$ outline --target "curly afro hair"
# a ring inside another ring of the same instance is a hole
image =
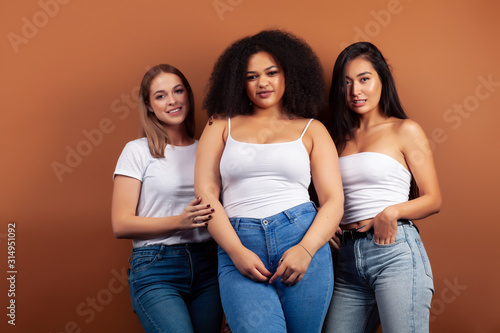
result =
[[[203,108],[206,109],[209,117],[230,117],[238,115],[247,115],[252,114],[253,108],[247,95],[245,87],[246,79],[247,63],[250,56],[262,51],[270,53],[284,71],[285,81],[285,92],[283,98],[284,111],[289,115],[294,115],[308,118],[316,116],[325,107],[325,90],[323,78],[323,70],[317,57],[309,45],[292,34],[278,30],[266,30],[254,35],[240,39],[227,48],[218,59],[215,65],[208,84],[206,96],[203,103]]]

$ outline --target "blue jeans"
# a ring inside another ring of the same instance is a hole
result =
[[[259,283],[241,275],[226,252],[219,247],[219,281],[223,307],[230,327],[233,333],[248,332],[320,332],[330,302],[333,289],[333,271],[331,253],[327,243],[314,256],[308,268],[301,281],[291,287],[282,283],[280,278],[271,285],[267,282]],[[285,251],[299,243],[309,228],[316,215],[317,211],[313,203],[309,202],[263,219],[245,218],[230,218],[231,223],[244,246],[256,253],[270,272],[275,273],[279,260]]]
[[[419,234],[412,224],[398,226],[395,243],[387,245],[382,245],[375,243],[372,233],[368,233],[366,238],[346,241],[341,247],[338,254],[338,265],[335,271],[335,287],[329,311],[325,321],[324,332],[348,332],[352,333],[363,332],[375,332],[380,322],[384,333],[423,332],[429,332],[429,324],[430,304],[434,292],[431,266]]]
[[[222,318],[222,314],[217,277],[217,261],[216,244],[212,241],[203,243],[196,243],[168,246],[150,246],[133,249],[129,279],[129,285],[133,308],[146,332],[220,332]]]

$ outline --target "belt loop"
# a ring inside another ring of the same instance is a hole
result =
[[[240,217],[239,219],[239,217],[235,219],[234,226],[234,230],[237,232],[239,228]]]
[[[157,255],[158,260],[161,260],[162,258],[162,254],[164,250],[166,247],[166,245],[162,244],[161,244]]]
[[[288,210],[284,210],[283,212],[286,216],[290,222],[293,222],[294,218],[293,220],[293,217]]]
[[[132,261],[134,249],[132,249],[129,256],[128,262],[131,263],[132,263]]]

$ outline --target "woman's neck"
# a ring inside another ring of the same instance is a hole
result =
[[[188,146],[194,143],[195,139],[191,137],[187,134],[187,129],[186,131],[185,127],[183,123],[182,128],[174,128],[176,129],[168,128],[164,128],[167,133],[169,139],[168,143],[173,145],[176,146]]]
[[[367,114],[360,115],[359,120],[359,129],[361,130],[365,130],[384,122],[389,118],[386,115],[379,111],[375,111]]]
[[[278,106],[279,105],[264,109],[260,108],[254,106],[252,116],[255,116],[261,118],[277,119],[281,119],[288,118],[282,106],[280,105]]]

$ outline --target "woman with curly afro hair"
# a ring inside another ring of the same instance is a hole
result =
[[[335,145],[322,123],[312,118],[324,107],[324,86],[321,66],[313,51],[306,43],[289,33],[275,30],[262,32],[235,42],[220,57],[214,67],[204,104],[210,118],[200,139],[195,170],[195,194],[214,206],[215,210],[208,225],[208,230],[219,245],[219,279],[222,304],[232,332],[320,332],[328,308],[333,287],[333,274],[331,252],[327,243],[338,227],[343,211],[343,194]],[[319,209],[310,200],[308,190],[312,178],[318,196]]]

